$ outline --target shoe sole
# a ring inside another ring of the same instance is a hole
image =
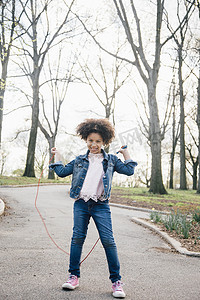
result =
[[[125,293],[124,293],[120,295],[121,294],[116,295],[115,293],[111,294],[114,296],[112,297],[119,298],[125,298],[126,297]]]
[[[69,284],[63,284],[62,287],[64,289],[68,289],[73,290],[79,286],[79,284],[78,284],[74,286],[73,286]]]

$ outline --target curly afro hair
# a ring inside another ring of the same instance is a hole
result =
[[[108,120],[109,119],[86,119],[86,120],[78,125],[76,129],[76,133],[84,140],[86,141],[89,134],[92,133],[96,133],[100,134],[102,138],[105,145],[108,146],[114,138],[115,136],[115,131],[112,125]]]

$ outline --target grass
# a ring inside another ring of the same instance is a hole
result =
[[[17,185],[38,184],[39,178],[30,177],[10,176],[0,176],[0,186]],[[40,181],[40,183],[69,183],[70,181],[70,179],[68,178],[63,179],[61,178],[53,180],[51,179],[42,178]]]
[[[146,207],[151,209],[154,208],[158,210],[166,210],[171,211],[172,209],[175,211],[179,210],[184,212],[188,212],[193,211],[196,209],[200,209],[200,194],[197,194],[196,191],[190,190],[183,191],[181,190],[167,190],[168,194],[164,195],[155,194],[149,193],[147,188],[141,187],[134,188],[116,187],[112,187],[111,202],[117,202],[123,204],[135,206]],[[11,185],[18,185],[37,184],[39,179],[37,178],[14,176],[0,176],[0,186]],[[43,183],[70,183],[70,177],[69,177],[63,179],[58,177],[54,180],[42,178],[40,182]]]
[[[146,207],[151,209],[154,208],[160,210],[167,210],[171,211],[172,208],[175,211],[179,210],[184,212],[188,212],[192,211],[196,209],[200,209],[200,194],[198,194],[193,190],[167,190],[168,194],[164,195],[155,194],[149,193],[147,188],[131,188],[117,187],[113,187],[112,192],[112,198],[114,203],[115,200],[120,203],[120,201],[127,205]]]

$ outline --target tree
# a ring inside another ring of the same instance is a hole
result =
[[[193,183],[192,189],[195,190],[197,189],[197,175],[198,159],[198,155],[196,158],[195,155],[193,153],[193,144],[190,144],[186,145],[186,148],[189,154],[189,155],[188,159],[186,154],[186,159],[191,166],[192,168],[192,172],[186,167],[187,170],[190,175],[191,175]],[[196,139],[193,141],[195,142],[195,146],[197,146],[196,143]],[[192,138],[194,138],[193,136],[192,134]]]
[[[130,77],[131,70],[127,70],[125,64],[120,60],[115,57],[112,64],[109,61],[109,66],[104,62],[102,54],[100,50],[100,55],[98,56],[98,60],[96,66],[94,67],[88,62],[84,63],[80,63],[81,69],[86,79],[86,83],[88,83],[96,97],[103,106],[105,111],[105,118],[111,119],[111,116],[115,124],[114,111],[115,105],[116,95],[119,90],[127,81]],[[119,51],[118,48],[116,55],[116,57]],[[123,74],[124,71],[124,76]]]
[[[165,127],[161,130],[158,108],[158,104],[156,96],[156,91],[161,61],[161,51],[164,46],[173,36],[179,28],[180,24],[177,28],[169,37],[162,42],[161,39],[161,32],[163,20],[164,4],[164,0],[157,0],[156,11],[155,46],[155,50],[153,54],[153,63],[151,58],[148,62],[149,53],[145,54],[145,50],[143,42],[143,37],[142,30],[136,7],[135,6],[132,0],[130,0],[130,6],[126,8],[122,0],[113,0],[119,19],[124,29],[125,35],[129,43],[132,54],[133,54],[134,60],[130,59],[128,55],[123,57],[119,55],[116,57],[133,65],[137,68],[138,72],[146,87],[147,91],[149,114],[149,130],[148,134],[150,143],[152,159],[151,166],[151,175],[150,192],[156,193],[165,194],[166,190],[163,184],[161,162],[161,141],[164,139]],[[102,49],[107,53],[115,57],[116,55],[101,45],[101,44],[86,26],[82,20],[76,15],[87,32],[99,46]],[[182,19],[180,25],[184,24],[194,4],[192,3],[186,14]],[[135,20],[135,24],[136,28],[133,28],[132,24],[132,18]],[[136,42],[134,39],[137,34]]]
[[[56,22],[50,18],[51,9],[55,9],[51,0],[37,1],[39,0],[30,0],[29,5],[25,8],[22,0],[19,1],[24,8],[26,17],[20,25],[22,32],[25,32],[27,40],[25,39],[21,41],[22,45],[22,51],[26,60],[22,60],[19,66],[23,72],[27,75],[32,88],[32,96],[33,100],[32,105],[31,130],[30,131],[27,155],[25,171],[24,172],[24,176],[35,177],[34,165],[36,141],[37,135],[39,112],[39,101],[40,77],[48,51],[56,44],[55,42],[56,38],[58,43],[73,31],[73,28],[69,28],[67,32],[65,28],[68,25],[70,12],[75,0],[72,0],[69,7],[65,7],[67,13],[61,13],[59,18],[63,20],[55,25]]]
[[[80,66],[86,80],[86,82],[91,88],[94,94],[98,100],[104,108],[105,113],[104,117],[110,120],[112,118],[113,123],[115,126],[115,118],[114,113],[115,107],[116,95],[122,86],[124,86],[127,81],[130,77],[131,70],[127,69],[123,61],[120,60],[115,57],[111,65],[110,61],[108,66],[104,60],[101,50],[94,68],[89,62],[81,63],[80,61]],[[107,152],[109,151],[109,147],[106,147],[105,150]],[[120,46],[117,50],[116,55],[117,56]]]
[[[198,169],[199,171],[198,176],[198,180],[197,193],[200,193],[200,68],[199,70],[198,86],[197,93],[197,118],[198,134]],[[199,59],[200,57],[200,48],[199,50]]]
[[[65,74],[60,77],[60,70],[62,66],[63,59],[62,58],[62,48],[60,48],[58,56],[57,65],[56,70],[53,69],[51,62],[50,56],[48,56],[48,62],[49,72],[48,78],[45,82],[40,85],[40,89],[45,86],[48,85],[51,92],[52,114],[52,119],[50,122],[50,117],[48,117],[45,107],[45,95],[41,94],[42,113],[42,117],[40,117],[39,123],[39,127],[41,131],[44,135],[48,143],[49,161],[52,156],[51,152],[51,148],[55,146],[55,143],[58,130],[59,121],[60,119],[61,107],[66,97],[69,85],[73,80],[73,73],[72,75],[74,64],[73,60],[70,56],[68,67],[65,63]],[[48,175],[48,179],[55,179],[55,173],[49,170]],[[54,157],[51,162],[54,163]]]
[[[136,8],[132,0],[130,0],[132,15],[136,23],[138,43],[138,45],[134,41],[134,37],[128,18],[128,14],[122,1],[113,0],[117,11],[117,13],[124,28],[126,36],[131,47],[131,49],[135,59],[132,63],[137,69],[140,75],[146,86],[148,95],[149,115],[149,138],[150,142],[152,159],[151,168],[151,175],[150,192],[164,194],[166,193],[162,178],[161,161],[161,141],[163,138],[163,134],[160,128],[160,123],[158,111],[158,106],[156,98],[156,88],[157,84],[160,65],[161,47],[162,49],[161,38],[161,31],[163,14],[164,6],[164,1],[158,0],[157,3],[156,30],[155,46],[154,61],[151,67],[145,55],[143,44],[143,40],[142,35],[140,22]]]
[[[37,153],[35,157],[36,167],[36,171],[39,175],[39,177],[44,178],[44,168],[47,156],[48,156],[48,148],[46,146],[44,147],[41,141],[41,144],[40,142],[37,148],[38,156]]]
[[[189,62],[186,64],[190,71],[190,75],[193,75],[194,79],[193,84],[189,89],[194,92],[191,95],[191,99],[196,99],[196,106],[190,99],[191,105],[191,111],[189,114],[189,120],[186,124],[192,140],[188,145],[186,142],[186,147],[189,154],[190,161],[189,162],[193,169],[193,173],[189,172],[193,179],[193,189],[197,189],[197,193],[200,193],[200,67],[199,69],[200,61],[200,41],[198,36],[195,36],[194,32],[191,33],[193,39],[190,43],[190,47]],[[194,125],[195,122],[197,126],[198,137],[194,134],[195,132],[194,127],[191,122],[192,120]],[[191,150],[195,147],[192,146],[196,146],[197,152]],[[198,170],[198,175],[197,173]]]
[[[172,147],[170,155],[170,173],[169,184],[169,188],[172,189],[174,188],[174,184],[173,180],[174,174],[174,168],[175,152],[177,144],[179,137],[179,131],[180,123],[179,121],[177,125],[177,103],[176,105],[177,93],[176,86],[174,77],[173,75],[172,84]]]
[[[17,29],[19,25],[20,20],[24,12],[24,8],[26,7],[28,1],[25,1],[24,5],[20,10],[19,5],[16,10],[16,0],[2,0],[0,3],[0,12],[1,10],[0,18],[0,52],[2,71],[1,69],[0,88],[0,146],[1,148],[2,136],[3,115],[4,99],[6,88],[6,84],[8,69],[8,65],[13,44],[14,41],[22,35],[18,35]]]
[[[198,131],[198,144],[197,142],[198,148],[198,173],[197,177],[198,177],[197,189],[197,193],[200,194],[200,66],[199,68],[200,62],[200,42],[199,37],[197,40],[196,38],[194,49],[193,47],[194,52],[196,52],[198,58],[197,59],[198,72],[196,76],[195,72],[194,74],[197,80],[197,105],[196,120]]]
[[[182,72],[184,59],[183,50],[184,52],[184,46],[189,24],[189,14],[187,14],[188,9],[189,9],[188,5],[185,5],[186,13],[188,16],[184,23],[181,22],[180,11],[180,1],[178,0],[177,11],[177,18],[179,22],[179,30],[174,33],[174,30],[172,30],[168,22],[168,28],[169,28],[177,47],[178,67],[178,76],[179,88],[180,110],[180,189],[187,189],[186,172],[186,164],[185,143],[185,114],[184,101],[185,103],[184,86],[183,88],[184,81]]]
[[[3,175],[5,170],[5,166],[6,162],[9,152],[2,147],[0,150],[0,175]]]
[[[138,177],[138,181],[143,184],[148,188],[150,187],[150,179],[151,181],[149,174],[150,169],[149,166],[149,155],[147,154],[146,156],[147,160],[146,158],[146,163],[142,166],[141,166],[137,172],[138,174],[139,172]]]
[[[150,192],[163,194],[166,193],[162,180],[161,159],[161,142],[164,137],[165,131],[161,131],[159,118],[158,105],[156,97],[156,90],[161,62],[161,50],[166,43],[173,37],[177,31],[182,29],[187,23],[189,13],[192,8],[192,3],[186,13],[180,22],[177,29],[172,32],[170,37],[168,37],[165,41],[161,42],[161,32],[163,19],[164,5],[164,0],[156,0],[157,4],[155,42],[155,46],[154,59],[151,67],[144,52],[142,32],[140,22],[135,5],[134,6],[133,0],[130,0],[131,7],[134,19],[135,19],[137,29],[138,45],[134,42],[134,38],[128,18],[128,14],[122,1],[113,0],[119,17],[124,28],[126,35],[131,47],[135,60],[133,63],[136,67],[147,88],[149,111],[149,136],[152,158]],[[182,54],[180,50],[180,56]]]

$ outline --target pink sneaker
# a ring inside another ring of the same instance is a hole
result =
[[[62,286],[63,289],[70,289],[72,290],[79,286],[79,281],[77,276],[76,275],[72,275],[70,274],[68,279]]]
[[[112,295],[116,298],[125,298],[125,296],[126,296],[124,291],[123,290],[122,285],[123,285],[121,281],[119,280],[115,282],[112,284],[113,295],[112,293]]]

